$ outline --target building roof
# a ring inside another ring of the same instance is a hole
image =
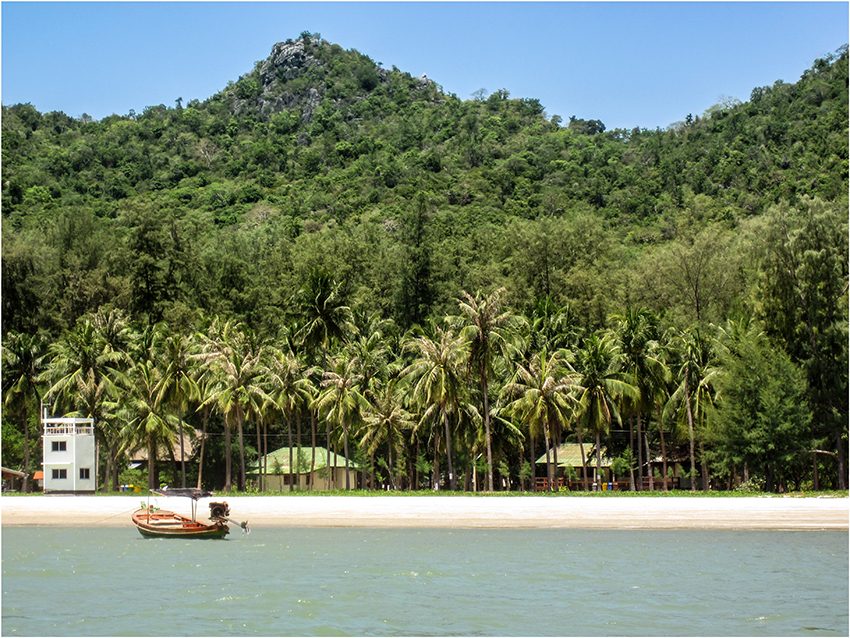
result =
[[[42,480],[44,479],[44,475],[43,471],[36,471],[34,474],[33,479],[36,480]]]
[[[23,472],[18,471],[3,467],[2,468],[2,475],[7,475],[22,478],[27,475]]]
[[[202,432],[184,425],[183,444],[185,460],[189,460],[193,455],[196,441],[200,439]],[[146,445],[128,454],[131,462],[140,462],[148,460],[148,453]],[[161,461],[170,460],[167,446],[161,444],[157,451],[157,459]],[[180,461],[180,437],[176,434],[172,447],[174,457],[176,461]]]
[[[290,447],[283,447],[268,454],[266,464],[266,474],[288,474],[290,470],[289,462],[290,452]],[[301,461],[299,465],[299,448],[292,448],[292,456],[294,464],[293,473],[309,473],[312,460],[312,447],[300,447]],[[326,448],[316,446],[316,452],[315,469],[320,469],[327,466],[327,456],[328,452]],[[344,456],[330,452],[330,466],[337,468],[344,468],[346,464]],[[248,474],[256,474],[262,458],[249,464]],[[357,469],[357,465],[349,459],[349,469]]]
[[[581,455],[581,448],[578,444],[566,443],[557,447],[558,467],[580,467],[583,465]],[[592,443],[584,444],[584,449],[587,459],[587,466],[596,466],[595,447]],[[612,460],[607,457],[607,450],[603,448],[602,453],[602,467],[610,467]],[[546,454],[544,454],[536,460],[536,464],[546,464]],[[550,449],[550,462],[553,461],[553,453]]]

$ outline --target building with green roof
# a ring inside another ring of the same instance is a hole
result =
[[[345,475],[346,458],[323,447],[292,448],[292,466],[290,470],[290,447],[282,447],[262,457],[250,464],[246,474],[254,485],[259,483],[260,468],[264,469],[264,485],[267,490],[286,491],[290,490],[290,478],[294,490],[322,490],[345,489],[346,485]],[[358,466],[349,458],[349,482],[352,488],[358,487],[357,476]],[[315,458],[312,454],[315,448]]]

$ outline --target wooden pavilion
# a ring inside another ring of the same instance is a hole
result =
[[[595,446],[590,443],[584,445],[585,460],[583,464],[580,444],[565,443],[558,446],[557,451],[557,458],[558,466],[552,468],[553,481],[558,489],[565,487],[572,491],[584,489],[584,472],[587,471],[587,479],[588,489],[595,490],[600,483],[603,490],[612,489],[623,489],[622,481],[615,481],[610,468],[612,460],[607,455],[607,450],[603,449],[601,463],[602,474],[598,475]],[[548,474],[546,470],[547,454],[543,455],[535,461],[537,466],[543,466],[536,472],[535,491],[549,491]],[[548,463],[554,465],[554,450],[550,449]],[[628,489],[628,480],[624,487]]]

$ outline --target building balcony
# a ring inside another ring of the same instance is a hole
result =
[[[94,435],[94,429],[92,425],[58,424],[54,425],[45,426],[44,431],[44,437],[70,435]]]

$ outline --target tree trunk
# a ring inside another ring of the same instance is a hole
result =
[[[28,415],[26,407],[23,407],[23,414],[22,423],[24,435],[24,474],[22,489],[24,493],[30,493],[30,451],[29,438]]]
[[[432,483],[431,488],[435,490],[440,490],[440,480],[441,478],[439,464],[439,428],[437,426],[434,437],[434,462],[432,470]]]
[[[263,419],[263,449],[261,453],[262,455],[262,465],[261,470],[263,479],[263,483],[267,488],[268,464],[268,423],[266,419]]]
[[[638,457],[638,482],[639,490],[642,491],[643,489],[644,465],[642,448],[641,444],[642,438],[642,425],[640,415],[638,412],[637,417],[637,437],[638,443],[637,447]]]
[[[182,414],[178,417],[179,421],[180,451],[181,455],[181,487],[184,488],[186,487],[186,474],[185,461],[184,438],[184,434]]]
[[[629,464],[629,492],[635,492],[635,468],[633,467],[635,455],[635,423],[634,418],[630,416],[629,419],[629,449],[632,454],[632,458]]]
[[[245,463],[243,426],[244,424],[244,417],[240,408],[238,408],[237,417],[238,437],[238,441],[240,460],[240,470],[238,490],[244,492],[246,491],[246,472]]]
[[[704,445],[702,441],[700,441],[699,445],[701,461],[702,487],[703,491],[709,491],[709,475],[705,452],[704,449]]]
[[[303,464],[301,455],[302,447],[302,429],[303,411],[299,409],[296,419],[296,441],[295,445],[296,451],[296,471],[299,481],[299,491],[300,489],[300,476]]]
[[[451,451],[451,442],[449,420],[444,405],[442,408],[442,413],[445,429],[446,438],[447,460],[449,479],[449,489],[454,492],[456,488],[456,477],[454,476],[454,472]]]
[[[560,438],[558,425],[556,422],[552,427],[552,439],[553,461],[552,481],[550,485],[550,490],[553,492],[557,492],[558,488],[557,484],[558,460],[557,452]]]
[[[149,474],[148,486],[149,490],[158,489],[159,485],[158,484],[156,468],[156,446],[153,438],[150,434],[148,437],[148,476]]]
[[[485,436],[488,467],[488,492],[494,492],[493,475],[493,467],[490,422],[488,388],[488,382],[485,363],[482,358],[480,371],[482,382],[482,387],[484,403]]]
[[[105,441],[106,437],[104,434],[103,437],[104,441],[101,442],[101,447],[105,449],[105,468],[104,475],[103,492],[109,492],[111,480],[112,468],[112,460],[107,443]]]
[[[106,473],[107,489],[104,491],[110,491],[113,487],[113,482],[117,483],[113,474],[115,466],[114,463],[114,457],[112,451],[112,445],[111,442],[106,444]]]
[[[201,444],[199,452],[199,468],[197,485],[197,489],[201,489],[202,485],[202,480],[203,462],[205,443],[208,422],[208,418],[210,407],[205,405],[202,424],[202,431]]]
[[[393,457],[392,453],[393,445],[392,429],[392,425],[388,425],[388,458],[389,462],[388,467],[389,473],[390,485],[391,489],[395,490],[396,488],[393,472],[394,465],[393,464]]]
[[[345,479],[346,491],[350,491],[351,487],[350,486],[349,459],[348,431],[348,424],[343,421],[344,452],[345,458],[345,472],[346,474]]]
[[[596,445],[597,467],[597,491],[601,491],[601,482],[602,478],[601,467],[601,431],[597,429],[596,436]]]
[[[695,478],[696,470],[694,442],[694,436],[693,417],[690,400],[689,391],[688,374],[686,371],[685,380],[685,398],[689,432],[690,454],[691,469],[690,473],[691,491],[696,492],[696,483]]]
[[[847,490],[847,483],[845,477],[845,455],[844,444],[842,438],[842,433],[841,428],[836,429],[834,435],[836,440],[838,467],[837,466],[838,482],[838,490]]]
[[[231,439],[232,437],[230,415],[225,415],[225,480],[224,491],[227,492],[231,491],[232,487],[232,450]]]
[[[288,434],[289,456],[289,472],[288,476],[289,490],[291,493],[293,490],[293,445],[291,417],[291,413],[287,410],[287,424]]]
[[[813,453],[813,487],[814,491],[819,491],[818,468],[818,458],[817,453]]]
[[[768,464],[766,468],[765,477],[765,491],[770,492],[776,491],[774,484],[774,475],[773,468],[772,464]]]
[[[329,425],[326,419],[326,441],[327,449],[326,447],[327,466],[326,466],[328,474],[327,477],[327,490],[330,491],[331,489],[331,474],[332,470],[331,465],[331,457],[330,436]]]
[[[170,463],[172,472],[171,485],[177,485],[179,482],[179,474],[178,463],[174,453],[173,446],[169,442],[168,447],[168,455],[171,463]]]
[[[262,455],[262,450],[261,427],[259,417],[255,422],[255,426],[257,441],[257,451],[258,455]],[[258,463],[258,488],[259,492],[263,492],[264,482],[264,478],[262,470],[262,463]]]
[[[583,490],[587,491],[588,489],[586,458],[583,447],[582,436],[580,426],[577,421],[576,427],[581,457],[582,464],[583,484]]]
[[[663,430],[660,404],[657,409],[658,415],[658,425],[661,445],[661,449],[663,470],[663,491],[669,491],[667,479],[668,473],[666,447]]]
[[[412,486],[417,492],[420,484],[419,467],[419,452],[420,450],[419,439],[420,438],[416,437],[416,442],[415,453],[416,463],[413,464],[414,472],[412,475],[414,477],[413,486]]]
[[[112,463],[111,467],[112,473],[111,477],[112,479],[112,491],[119,491],[119,481],[118,444],[114,440],[111,444],[109,452],[112,459]]]
[[[552,468],[550,460],[550,440],[549,436],[548,427],[544,427],[544,438],[546,453],[546,464],[548,487],[549,491],[551,491],[552,482],[553,476]]]
[[[315,486],[314,480],[315,476],[316,450],[316,426],[315,411],[310,408],[311,432],[311,443],[312,447],[311,462],[311,466],[309,484],[310,491],[313,491]]]

